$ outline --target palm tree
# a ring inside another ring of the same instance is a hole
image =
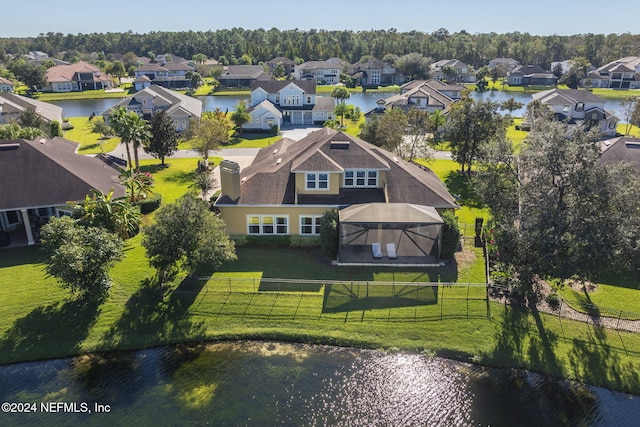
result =
[[[242,134],[242,126],[250,121],[251,121],[251,116],[248,111],[245,101],[240,101],[235,108],[234,112],[231,114],[230,118],[237,128],[239,128],[239,133]]]
[[[340,102],[335,107],[335,114],[339,116],[340,116],[341,120],[340,125],[342,128],[344,125],[344,117],[348,112],[348,107],[346,103]]]
[[[132,165],[130,148],[129,144],[129,140],[123,137],[124,133],[125,121],[125,117],[128,113],[127,109],[121,106],[113,110],[109,117],[109,123],[114,132],[117,136],[121,138],[121,142],[125,145],[127,156],[127,163],[128,169],[131,169],[131,165]]]
[[[432,128],[434,135],[437,134],[439,128],[446,122],[446,118],[444,114],[443,114],[441,110],[435,110],[431,113],[430,118],[430,119],[432,126]]]
[[[150,140],[151,136],[149,124],[140,116],[134,112],[130,112],[125,121],[126,133],[130,141],[133,143],[136,172],[140,174],[139,155],[139,148]]]
[[[117,107],[110,116],[110,123],[116,134],[120,137],[126,148],[128,161],[128,168],[132,169],[131,154],[129,144],[133,144],[135,165],[136,171],[140,173],[138,151],[140,146],[150,139],[151,136],[148,123],[140,116],[136,113],[127,111],[124,107]]]

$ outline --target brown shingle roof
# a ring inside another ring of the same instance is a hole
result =
[[[113,188],[115,197],[124,196],[125,190],[119,183],[118,177],[119,171],[97,158],[84,156],[76,154],[77,143],[62,138],[46,139],[4,141],[0,142],[0,162],[3,166],[0,170],[0,210],[63,205],[68,201],[80,201],[94,188],[107,193]]]
[[[235,202],[240,205],[274,205],[295,203],[295,171],[316,171],[339,172],[345,169],[373,169],[386,171],[386,179],[389,202],[421,204],[438,208],[454,208],[459,207],[442,182],[431,170],[414,165],[397,158],[393,154],[353,136],[328,128],[323,128],[296,142],[285,138],[261,150],[252,164],[241,172],[241,197]],[[357,203],[380,201],[385,196],[380,189],[341,189],[340,195],[300,195],[297,203],[306,204],[347,205]],[[216,203],[221,205],[234,203],[224,196]]]

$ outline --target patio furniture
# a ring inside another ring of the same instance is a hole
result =
[[[380,243],[372,243],[372,253],[374,258],[382,258],[383,256]]]
[[[388,258],[393,259],[397,258],[395,243],[387,243],[386,246],[387,250],[387,254]]]

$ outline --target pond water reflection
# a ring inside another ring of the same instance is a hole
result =
[[[589,425],[633,425],[640,415],[640,398],[517,370],[493,369],[418,354],[392,353],[344,348],[263,342],[231,342],[196,346],[171,346],[133,352],[83,356],[75,358],[0,366],[0,402],[86,402],[91,410],[96,403],[110,406],[110,413],[66,413],[0,414],[0,425],[72,425],[80,423],[95,425],[129,425],[135,422],[164,425],[334,425],[392,426],[433,425],[516,425],[520,426]]]

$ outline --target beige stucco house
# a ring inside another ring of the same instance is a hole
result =
[[[400,159],[393,154],[353,136],[328,128],[323,128],[296,142],[285,138],[260,151],[250,166],[241,171],[235,162],[223,161],[220,166],[221,193],[215,204],[226,224],[228,233],[233,236],[295,236],[299,238],[318,238],[320,231],[320,218],[329,210],[343,210],[357,205],[368,206],[354,215],[352,211],[347,217],[355,230],[353,236],[345,230],[341,238],[339,262],[343,264],[380,263],[411,265],[433,265],[439,263],[439,231],[438,212],[459,207],[439,178],[429,169]],[[373,257],[372,249],[374,242],[381,246],[383,255],[388,244],[394,244],[395,256],[391,262],[389,256]],[[378,222],[371,222],[371,218],[378,218]],[[374,216],[361,216],[377,212]]]

